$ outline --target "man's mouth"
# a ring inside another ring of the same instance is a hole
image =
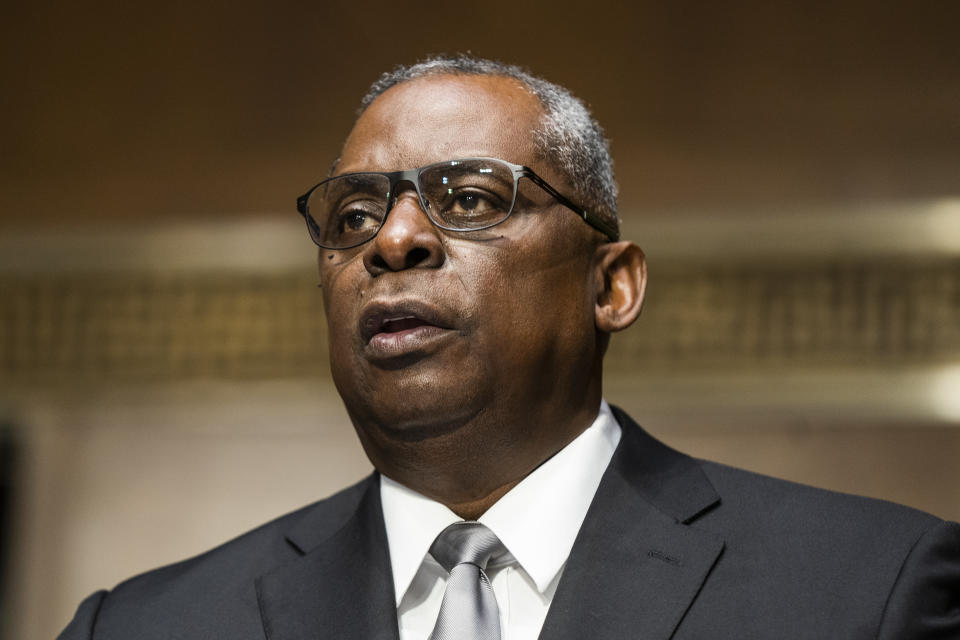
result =
[[[455,334],[449,321],[445,318],[444,314],[429,304],[418,301],[403,301],[387,303],[372,303],[362,313],[360,321],[360,333],[365,345],[367,356],[373,360],[383,361],[408,356],[416,356],[429,353],[438,342]]]
[[[407,316],[400,318],[391,318],[385,319],[382,323],[378,333],[400,333],[406,331],[415,329],[419,327],[432,326],[436,326],[416,316]]]

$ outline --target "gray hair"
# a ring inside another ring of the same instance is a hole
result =
[[[362,114],[373,101],[391,87],[422,77],[436,75],[475,75],[498,76],[515,79],[524,85],[538,98],[544,110],[539,128],[533,133],[537,151],[569,180],[581,205],[592,211],[619,230],[617,203],[618,189],[614,176],[608,141],[602,129],[584,104],[566,89],[536,76],[518,66],[462,54],[434,56],[412,65],[402,65],[384,74],[372,85],[362,100],[358,115]]]

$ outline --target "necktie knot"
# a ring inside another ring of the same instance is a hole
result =
[[[449,526],[438,535],[430,549],[430,553],[444,569],[450,572],[455,566],[466,563],[475,565],[482,571],[486,570],[488,563],[493,559],[503,556],[507,550],[493,532],[484,525],[477,522],[458,522]]]
[[[429,640],[501,640],[499,611],[493,590],[484,572],[491,560],[506,553],[505,547],[495,535],[485,526],[476,522],[458,522],[444,529],[436,538],[430,549],[430,554],[449,572],[449,576],[435,627]]]

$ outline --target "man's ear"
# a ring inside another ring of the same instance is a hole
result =
[[[613,243],[606,243],[597,247],[596,273],[599,287],[595,307],[595,323],[598,330],[608,333],[619,331],[629,327],[639,316],[643,304],[647,274],[644,252],[635,244],[627,240]]]

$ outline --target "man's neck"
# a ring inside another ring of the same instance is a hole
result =
[[[447,507],[457,515],[465,520],[477,520],[494,504],[522,480],[522,477],[507,483],[480,499],[459,503],[444,503]]]
[[[512,403],[513,407],[493,406],[452,427],[438,422],[422,426],[421,430],[435,434],[430,437],[411,439],[408,432],[390,425],[356,427],[369,459],[380,472],[418,493],[444,505],[459,516],[472,520],[478,518],[529,474],[564,448],[592,424],[597,416],[601,402],[598,380],[596,387],[560,402],[555,399],[549,402]]]

